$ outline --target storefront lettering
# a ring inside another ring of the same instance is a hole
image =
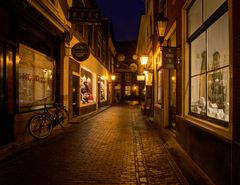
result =
[[[25,73],[21,73],[23,74],[20,74],[19,78],[27,81],[37,81],[42,83],[46,83],[46,79],[43,77],[38,76],[40,75],[34,75]]]

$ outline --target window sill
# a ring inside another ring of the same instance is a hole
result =
[[[205,120],[200,119],[190,115],[186,115],[182,117],[181,116],[177,116],[177,119],[180,119],[187,122],[189,124],[198,127],[198,128],[203,130],[221,139],[223,139],[229,142],[230,141],[232,140],[232,130],[230,122],[228,128],[224,127],[218,125]]]
[[[85,103],[80,103],[80,108],[83,107],[84,107],[96,104],[96,102],[90,102],[92,103],[87,103],[83,104]]]

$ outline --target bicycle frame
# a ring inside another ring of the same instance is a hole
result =
[[[55,126],[59,124],[61,120],[59,120],[58,114],[61,108],[59,105],[60,104],[54,104],[54,105],[53,107],[49,107],[49,109],[45,103],[44,106],[44,114],[49,117],[52,121],[53,125],[54,124],[53,126]],[[51,109],[55,109],[53,110],[51,112]]]
[[[65,108],[65,107],[58,104],[54,104],[53,106],[49,107],[45,104],[44,105],[43,111],[44,112],[35,114],[29,121],[28,126],[29,131],[32,136],[38,139],[43,139],[47,137],[51,134],[53,127],[59,125],[63,128],[68,127],[68,120],[69,116],[68,112]]]

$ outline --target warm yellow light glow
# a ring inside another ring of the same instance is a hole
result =
[[[174,75],[173,77],[172,75],[171,80],[174,81],[175,79]]]
[[[105,80],[107,78],[105,76],[101,76],[100,78],[101,80]]]
[[[137,75],[137,80],[140,81],[144,81],[145,80],[145,76],[143,75]]]
[[[114,81],[116,78],[116,76],[115,75],[111,75],[111,79]]]
[[[149,71],[145,70],[143,72],[145,75],[149,73],[147,72]]]
[[[138,88],[134,85],[133,88],[135,90]]]
[[[146,56],[142,56],[140,59],[142,65],[146,65],[148,61],[148,57]]]

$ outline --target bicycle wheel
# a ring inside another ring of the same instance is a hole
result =
[[[51,119],[49,117],[42,113],[41,113],[33,116],[30,120],[28,124],[29,133],[35,138],[38,139],[43,139],[47,137],[51,134],[53,128]]]
[[[69,124],[69,114],[67,110],[65,109],[60,109],[58,113],[58,117],[59,123],[60,124],[62,128],[69,126],[68,122]]]

